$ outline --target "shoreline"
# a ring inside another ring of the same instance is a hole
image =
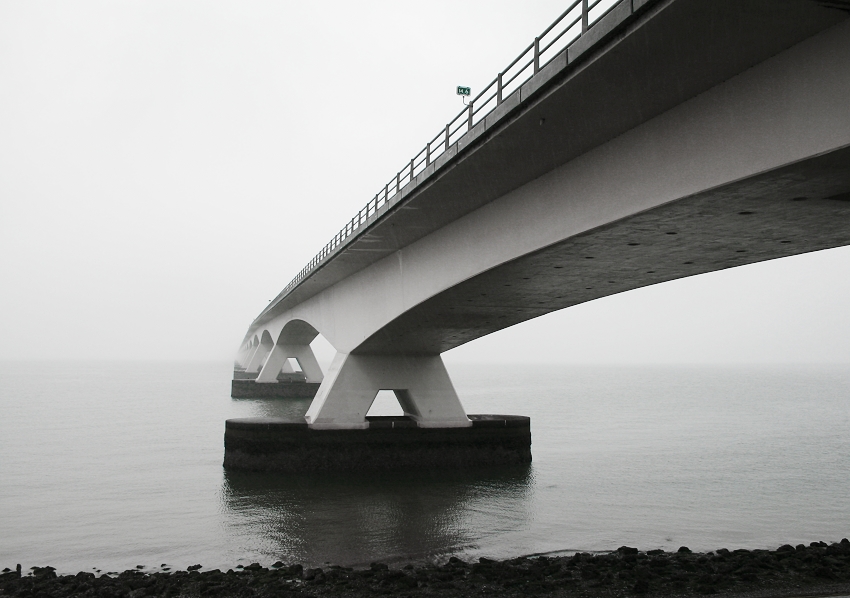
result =
[[[682,546],[677,552],[644,551],[624,546],[609,553],[576,553],[570,556],[530,556],[498,561],[482,558],[471,564],[452,557],[442,564],[406,565],[396,570],[380,562],[363,569],[335,566],[312,568],[278,562],[268,568],[256,563],[223,572],[217,569],[202,572],[199,564],[185,571],[149,572],[136,568],[116,575],[82,572],[72,575],[56,575],[54,567],[32,567],[29,572],[7,568],[0,572],[0,596],[98,596],[140,598],[147,596],[353,596],[391,595],[396,596],[572,596],[584,598],[623,596],[697,596],[715,594],[745,598],[781,598],[850,595],[850,539],[835,543],[813,542],[809,545],[784,545],[775,550],[719,550],[697,554]]]

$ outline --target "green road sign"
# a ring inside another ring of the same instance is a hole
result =
[[[471,95],[471,88],[469,87],[457,86],[457,95],[462,95],[467,96]]]

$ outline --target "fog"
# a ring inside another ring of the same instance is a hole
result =
[[[454,87],[467,84],[475,94],[561,12],[563,4],[554,0],[434,2],[224,2],[220,1],[0,2],[0,359],[149,359],[230,360],[254,317],[360,207],[463,107]],[[610,297],[528,322],[448,352],[447,362],[705,363],[850,362],[850,248],[840,248],[676,281]]]

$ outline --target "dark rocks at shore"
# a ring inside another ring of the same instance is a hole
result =
[[[139,568],[114,575],[95,576],[92,572],[58,576],[53,567],[33,567],[28,574],[6,568],[0,575],[0,596],[88,596],[102,598],[161,596],[258,596],[365,596],[380,595],[403,596],[573,596],[591,598],[597,596],[678,596],[720,594],[738,594],[756,597],[850,594],[850,540],[828,545],[822,542],[796,546],[784,545],[776,550],[719,550],[707,553],[692,553],[686,546],[670,554],[657,549],[644,552],[624,546],[610,553],[547,557],[521,557],[500,562],[483,558],[471,564],[452,556],[445,564],[409,565],[397,570],[378,562],[363,570],[343,567],[308,568],[276,562],[270,569],[256,563],[224,572],[218,570],[202,571],[199,564],[177,572],[146,572]]]

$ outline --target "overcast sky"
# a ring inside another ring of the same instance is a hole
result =
[[[563,3],[551,0],[390,2],[103,1],[0,1],[0,359],[231,359],[252,319],[356,211],[462,108],[454,87],[468,84],[475,94],[561,12]],[[843,248],[668,283],[575,307],[471,343],[447,354],[447,361],[654,362],[850,362],[850,250]]]

